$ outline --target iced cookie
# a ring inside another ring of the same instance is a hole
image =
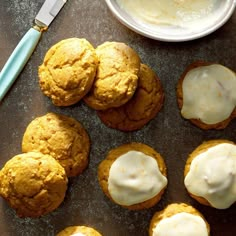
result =
[[[68,177],[75,176],[83,172],[83,170],[87,167],[88,163],[88,157],[90,148],[90,144],[89,137],[86,131],[80,123],[73,118],[62,115],[51,113],[45,115],[37,118],[32,121],[28,126],[24,134],[22,142],[22,152],[37,151],[46,154],[48,154],[55,158],[65,169]]]
[[[205,142],[196,148],[189,156],[186,163],[185,168],[184,177],[185,175],[184,183],[187,190],[192,197],[202,204],[211,206],[218,209],[224,209],[228,208],[235,203],[236,199],[236,145],[232,142],[225,140],[211,140]]]
[[[58,106],[68,106],[76,103],[80,100],[87,94],[91,87],[93,83],[96,72],[98,61],[95,51],[93,47],[86,39],[74,38],[70,38],[61,41],[56,44],[50,48],[46,54],[42,64],[39,68],[38,72],[40,80],[39,81],[41,89],[45,95],[51,98],[53,103]]]
[[[110,151],[107,156],[100,164],[98,170],[98,177],[100,185],[104,193],[115,203],[132,210],[138,210],[152,207],[159,201],[167,185],[166,168],[164,161],[160,154],[150,147],[144,144],[138,143],[130,143],[118,147]]]
[[[210,236],[210,227],[209,225],[201,213],[191,206],[183,203],[175,203],[168,205],[163,211],[156,212],[152,218],[149,229],[149,236],[164,236],[168,235],[175,236]]]
[[[222,129],[226,127],[232,119],[236,117],[236,74],[229,69],[219,64],[213,64],[202,62],[195,62],[188,67],[179,80],[177,88],[177,92],[178,104],[181,110],[181,114],[185,119],[189,119],[195,125],[203,129]]]
[[[55,159],[48,155],[44,155],[40,153],[31,152],[15,156],[7,162],[0,172],[0,194],[16,212],[21,217],[38,217],[54,210],[61,204],[64,199],[67,187],[67,177],[64,169]]]
[[[63,230],[56,235],[57,236],[102,236],[99,232],[94,229],[90,227],[84,226],[72,226],[68,227]]]
[[[164,100],[164,94],[162,86],[160,81],[154,71],[145,64],[141,64],[139,76],[138,86],[135,92],[133,97],[126,103],[122,106],[115,108],[111,108],[107,110],[97,112],[98,116],[102,121],[105,124],[109,127],[117,129],[124,131],[131,131],[135,130],[140,129],[152,119],[157,115],[163,104]]]
[[[127,45],[123,43],[117,42],[106,42],[101,45],[97,47],[96,51],[99,61],[97,72],[94,83],[91,90],[88,94],[84,99],[87,105],[97,110],[104,110],[113,107],[118,107],[122,105],[128,101],[133,95],[137,87],[139,68],[140,70],[140,59],[138,55],[132,48]]]

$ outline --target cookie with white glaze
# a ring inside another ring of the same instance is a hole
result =
[[[230,121],[236,117],[236,74],[231,70],[219,64],[198,61],[189,65],[184,72],[178,82],[177,89],[177,99],[178,105],[181,111],[181,115],[186,119],[190,120],[193,124],[204,130],[213,129],[224,129],[230,122]]]
[[[235,143],[227,140],[211,140],[204,142],[195,149],[193,151],[189,156],[186,162],[184,173],[184,183],[187,190],[191,197],[198,201],[199,203],[219,209],[224,209],[228,208],[236,202],[236,197],[235,193],[236,189],[236,147]]]
[[[102,236],[98,231],[91,227],[85,226],[70,226],[66,228],[58,233],[56,236]]]
[[[202,214],[198,210],[191,206],[184,203],[174,203],[167,206],[164,210],[156,212],[153,216],[150,223],[149,230],[149,236],[163,236],[167,235],[178,236],[210,236],[210,227],[208,223]]]
[[[138,210],[152,207],[153,206],[160,201],[162,195],[167,185],[167,175],[166,166],[162,156],[149,146],[141,143],[128,143],[111,150],[100,164],[98,168],[98,177],[101,188],[107,197],[115,203],[131,210]]]

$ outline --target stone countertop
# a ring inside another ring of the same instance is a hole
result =
[[[1,197],[0,202],[0,236],[50,236],[71,225],[86,225],[96,228],[105,236],[144,236],[148,234],[148,228],[150,220],[155,211],[163,209],[166,205],[175,202],[184,202],[192,205],[202,212],[211,226],[212,236],[229,236],[236,235],[235,221],[236,217],[236,210],[235,206],[225,210],[217,210],[199,204],[188,196],[183,184],[183,171],[186,159],[189,153],[205,140],[222,138],[236,141],[236,120],[232,121],[228,127],[221,131],[203,131],[181,118],[176,100],[176,84],[181,74],[187,65],[197,60],[202,60],[220,63],[236,71],[236,11],[224,26],[210,35],[194,41],[179,43],[169,43],[152,40],[139,35],[131,31],[117,21],[102,0],[69,0],[48,30],[43,35],[34,53],[18,78],[0,105],[0,168],[13,156],[21,152],[21,140],[26,127],[31,120],[50,111],[71,116],[80,121],[88,131],[92,142],[89,167],[82,175],[70,179],[68,191],[64,202],[59,208],[50,214],[37,219],[20,219]],[[107,41],[119,41],[124,42],[134,48],[139,54],[143,62],[147,64],[160,76],[165,92],[165,101],[163,109],[149,124],[139,131],[126,133],[111,129],[102,124],[94,111],[81,102],[73,106],[62,108],[54,106],[49,99],[42,94],[38,84],[37,68],[42,62],[44,56],[48,48],[60,40],[71,37],[85,38],[95,46]],[[146,143],[162,154],[166,161],[169,181],[168,187],[161,201],[151,209],[139,211],[129,211],[114,204],[106,198],[99,186],[97,178],[97,166],[111,148],[132,141]],[[21,38],[32,25],[33,20],[44,0],[35,1],[29,0],[1,0],[0,7],[0,70]]]

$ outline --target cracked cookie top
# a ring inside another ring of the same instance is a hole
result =
[[[54,210],[59,206],[64,199],[67,186],[67,177],[64,168],[53,158],[49,155],[45,155],[37,152],[29,152],[24,154],[20,154],[15,156],[7,162],[0,172],[0,195],[8,202],[10,206],[16,210],[17,214],[21,217],[38,217]]]
[[[137,53],[131,48],[127,45],[123,43],[117,42],[105,42],[96,48],[96,53],[98,57],[99,61],[97,72],[94,83],[89,93],[85,96],[84,100],[87,105],[97,110],[104,110],[113,107],[118,107],[122,105],[128,101],[133,95],[137,87],[139,68],[140,70],[140,59]]]
[[[161,108],[163,104],[164,100],[164,94],[162,86],[160,80],[151,68],[144,64],[141,65],[139,76],[138,86],[133,97],[125,104],[117,108],[112,108],[102,111],[98,111],[97,113],[100,119],[109,127],[117,129],[124,131],[131,131],[136,130],[141,128],[152,119],[154,118]]]
[[[38,72],[39,76],[39,81],[40,87],[44,94],[52,99],[53,103],[58,106],[68,106],[77,103],[83,97],[87,94],[91,87],[93,83],[96,72],[98,62],[97,57],[95,51],[93,47],[86,39],[74,38],[70,38],[61,41],[56,44],[50,48],[46,54],[42,64],[39,68]]]
[[[46,114],[33,120],[27,127],[23,137],[22,144],[22,152],[37,151],[46,154],[48,154],[55,158],[60,164],[64,167],[68,177],[75,176],[81,173],[87,167],[88,161],[88,157],[90,148],[90,144],[89,137],[86,131],[80,123],[73,118],[62,115],[51,113]]]

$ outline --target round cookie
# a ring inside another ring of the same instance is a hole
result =
[[[189,119],[191,123],[192,123],[200,128],[205,130],[212,129],[224,129],[228,125],[230,121],[236,117],[236,107],[232,110],[229,110],[232,112],[226,111],[230,114],[226,118],[220,121],[216,122],[204,122],[203,118],[187,118],[186,108],[184,110],[184,95],[183,86],[186,76],[195,71],[195,77],[197,74],[195,69],[202,69],[205,71],[200,74],[198,71],[198,77],[193,78],[199,81],[201,77],[202,84],[207,82],[203,80],[207,78],[205,74],[207,74],[209,70],[210,66],[222,66],[220,65],[206,62],[198,61],[188,66],[182,75],[178,82],[177,89],[177,99],[178,105],[181,110],[181,114],[185,119]],[[214,105],[216,107],[211,107],[204,104],[202,99],[206,99],[209,94],[214,95],[214,101],[221,101],[224,99],[229,97],[229,93],[233,97],[234,90],[232,86],[224,87],[227,85],[218,81],[215,84],[213,88],[212,84],[208,89],[205,85],[207,89],[206,91],[202,89],[199,90],[201,96],[200,96],[198,100],[194,100],[195,92],[198,88],[197,87],[199,83],[193,81],[193,85],[188,85],[192,87],[192,89],[190,93],[192,98],[188,100],[186,107],[192,107],[196,106],[197,107],[201,107],[201,111],[199,108],[198,116],[204,117],[209,116],[216,118],[218,118],[220,114],[224,113],[218,108],[223,109],[227,108],[226,104],[220,107],[216,102]],[[228,69],[229,68],[224,67],[226,71],[236,74]],[[229,101],[232,103],[235,99],[235,106],[236,106],[236,102],[235,98]],[[230,88],[231,92],[228,90]],[[210,91],[210,87],[212,88]],[[188,114],[189,117],[191,116]]]
[[[210,236],[210,227],[209,225],[201,213],[191,206],[183,203],[174,203],[169,205],[163,210],[155,213],[152,218],[150,223],[149,230],[149,236],[162,236],[166,235],[187,236],[191,235],[192,236]]]
[[[97,110],[104,110],[113,107],[118,107],[122,105],[128,101],[133,95],[137,87],[139,68],[140,70],[140,59],[138,55],[132,48],[125,44],[120,42],[106,42],[96,48],[96,53],[98,57],[99,61],[97,72],[93,86],[89,93],[85,96],[84,100],[88,106]]]
[[[23,137],[22,144],[22,152],[37,151],[46,154],[48,154],[55,158],[60,164],[64,167],[68,177],[76,176],[84,171],[88,164],[88,158],[90,147],[90,142],[89,137],[86,131],[80,123],[74,119],[66,116],[53,113],[49,113],[45,115],[37,118],[32,121],[27,127]]]
[[[84,226],[70,226],[59,232],[56,236],[102,236],[99,232],[94,229],[90,227]]]
[[[39,68],[38,72],[39,76],[39,81],[40,87],[44,94],[52,99],[53,104],[59,106],[68,106],[76,103],[80,100],[87,94],[91,87],[93,83],[96,72],[98,61],[95,51],[93,47],[86,39],[74,38],[70,38],[61,41],[56,44],[50,48],[46,54],[42,64]]]
[[[16,212],[21,217],[38,217],[54,210],[61,204],[64,199],[67,187],[67,177],[64,168],[53,158],[51,156],[40,153],[33,152],[29,152],[24,154],[20,154],[15,156],[7,162],[0,172],[0,194]]]
[[[225,209],[229,207],[236,202],[236,198],[235,194],[236,184],[236,174],[235,170],[236,166],[236,146],[233,142],[226,140],[210,140],[205,142],[204,142],[195,149],[189,156],[186,162],[184,173],[184,183],[187,190],[191,197],[198,201],[200,203],[204,205],[211,206],[215,208],[221,209]]]
[[[164,94],[162,86],[160,81],[154,71],[145,64],[141,64],[139,76],[138,86],[132,98],[128,102],[121,106],[116,108],[112,108],[102,111],[96,111],[99,117],[105,125],[112,128],[117,129],[124,131],[131,131],[135,130],[140,129],[152,119],[155,117],[162,107],[164,100]]]
[[[98,177],[100,185],[105,195],[115,203],[131,210],[138,210],[152,207],[159,201],[167,185],[166,172],[166,167],[163,159],[160,154],[150,147],[141,143],[130,143],[118,147],[111,150],[103,161],[99,164],[98,171]]]

